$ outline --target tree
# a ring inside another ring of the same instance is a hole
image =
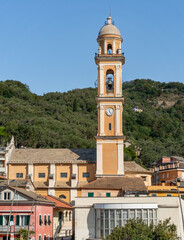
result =
[[[175,240],[179,239],[177,235],[177,230],[175,225],[171,223],[170,218],[163,221],[164,222],[161,221],[156,225],[151,224],[149,227],[142,219],[134,219],[128,220],[125,226],[123,227],[116,227],[110,235],[106,237],[106,240],[159,240]]]
[[[26,229],[20,229],[18,233],[18,236],[17,240],[28,240],[28,230]],[[36,233],[33,231],[29,231],[29,238],[32,238],[30,237]]]
[[[6,136],[5,127],[0,127],[0,145],[2,141],[2,137],[5,137]]]

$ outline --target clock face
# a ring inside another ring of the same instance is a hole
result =
[[[107,108],[106,111],[106,115],[108,116],[112,116],[114,112],[115,111],[111,108]]]

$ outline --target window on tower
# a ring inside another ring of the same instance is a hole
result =
[[[112,71],[111,69],[107,71],[106,76],[106,88],[107,92],[113,92],[114,90],[114,74],[113,69]]]
[[[111,130],[111,123],[109,123],[109,130]]]
[[[107,53],[111,55],[112,53],[112,45],[110,44],[108,44],[107,49]]]

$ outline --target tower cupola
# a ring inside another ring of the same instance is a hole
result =
[[[121,36],[120,32],[117,27],[113,24],[112,18],[110,15],[107,19],[107,21],[106,21],[104,26],[100,29],[99,33],[98,38],[100,38],[105,35],[116,35],[116,36],[121,38]]]
[[[116,26],[114,24],[110,15],[104,25],[100,30],[98,36],[97,41],[99,45],[98,52],[98,54],[117,55],[121,54],[121,46],[122,40],[120,32]]]

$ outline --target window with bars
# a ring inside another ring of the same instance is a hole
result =
[[[113,230],[114,228],[118,226],[118,227],[125,226],[125,225],[129,219],[134,219],[138,218],[143,219],[144,222],[149,225],[150,224],[157,224],[157,209],[97,209],[96,212],[96,237],[99,238],[103,238],[110,234]]]

